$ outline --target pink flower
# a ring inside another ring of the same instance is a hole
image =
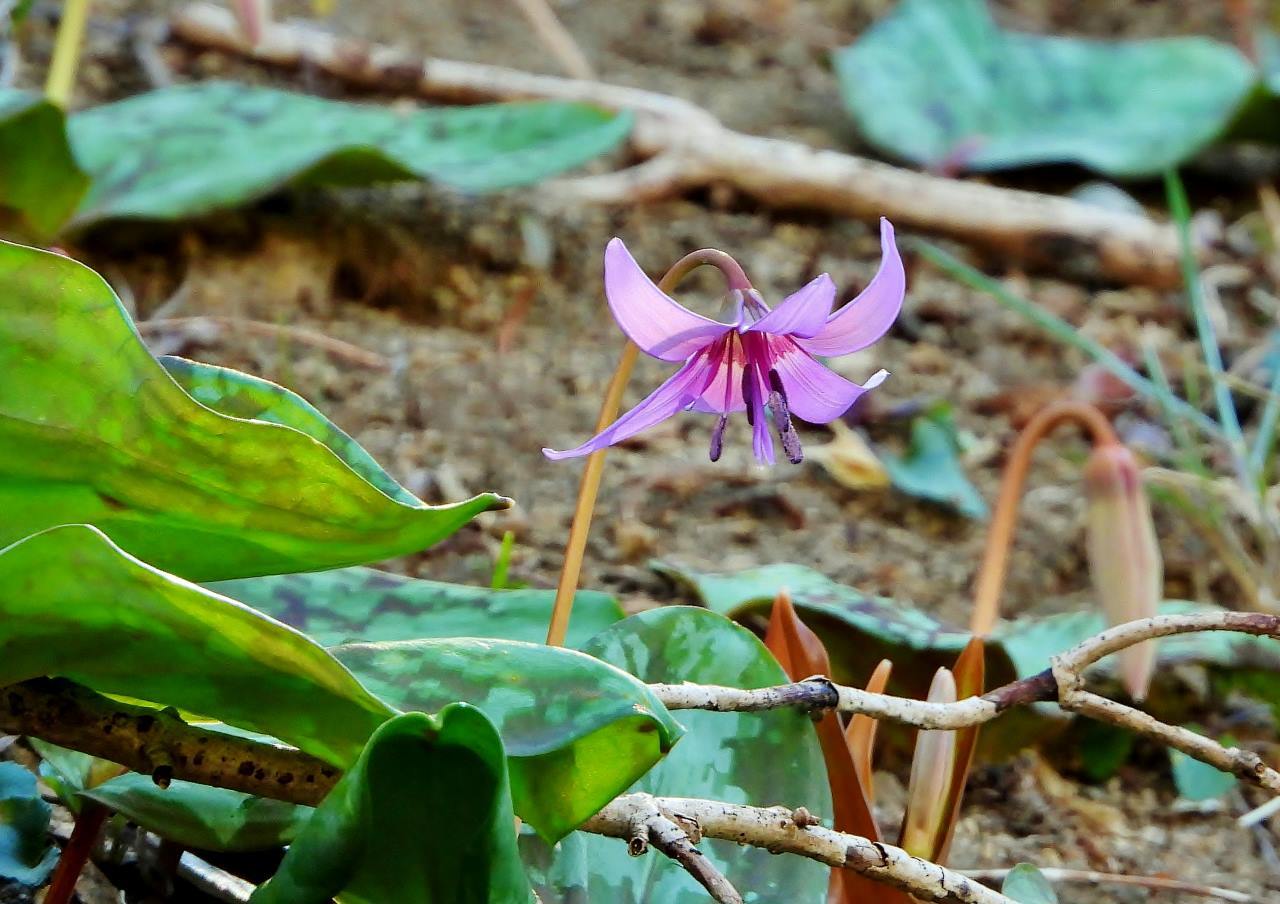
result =
[[[821,425],[839,418],[864,392],[880,384],[889,374],[882,369],[860,386],[828,370],[815,356],[833,357],[850,354],[870,346],[885,334],[900,313],[905,291],[905,275],[890,222],[881,219],[882,262],[875,277],[858,297],[831,314],[837,288],[826,273],[816,278],[771,310],[751,287],[731,290],[734,318],[727,324],[692,312],[665,294],[646,276],[619,238],[612,239],[605,252],[605,286],[607,299],[618,326],[644,352],[663,361],[683,362],[682,367],[644,400],[595,437],[568,451],[542,450],[552,460],[581,456],[623,441],[686,409],[719,415],[709,444],[711,461],[719,460],[728,414],[745,411],[752,428],[755,458],[766,464],[774,463],[774,446],[766,416],[768,410],[789,461],[800,463],[803,454],[790,417]]]

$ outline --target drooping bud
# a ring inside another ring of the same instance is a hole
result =
[[[1132,452],[1118,442],[1096,446],[1086,465],[1084,473],[1087,507],[1087,552],[1092,582],[1110,624],[1115,625],[1155,615],[1163,590],[1163,566],[1149,504],[1143,488],[1139,466]],[[1122,683],[1133,699],[1139,701],[1145,698],[1155,666],[1156,647],[1154,641],[1146,641],[1118,653]]]
[[[932,860],[942,846],[946,825],[951,818],[951,804],[950,787],[952,783],[958,733],[950,730],[922,730],[918,732],[913,758],[901,835],[900,846],[914,856]],[[951,670],[940,668],[935,674],[929,690],[928,701],[936,703],[954,703],[957,699],[956,684]]]
[[[232,0],[231,6],[245,38],[251,46],[255,46],[261,42],[266,25],[272,21],[272,11],[271,0]]]

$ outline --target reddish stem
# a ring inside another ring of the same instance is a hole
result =
[[[76,819],[72,833],[58,860],[48,891],[44,899],[44,904],[69,904],[73,899],[77,882],[85,865],[89,860],[98,837],[110,813],[108,808],[95,802],[85,801]]]
[[[970,628],[974,636],[985,637],[993,627],[998,616],[1001,591],[1003,587],[1019,502],[1022,496],[1032,454],[1037,444],[1064,421],[1074,421],[1090,432],[1095,448],[1118,443],[1118,439],[1109,421],[1098,409],[1081,401],[1059,401],[1048,406],[1036,414],[1025,426],[1017,438],[1006,465],[981,565],[975,585],[974,606]]]

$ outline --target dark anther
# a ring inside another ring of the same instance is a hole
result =
[[[791,463],[798,464],[803,461],[803,453],[798,435],[792,424],[784,386],[776,369],[770,369],[769,376],[771,391],[768,403],[781,440],[784,452]]]
[[[728,420],[727,415],[720,415],[712,432],[710,450],[710,460],[714,462],[718,461],[721,457],[723,446],[723,440]]]
[[[742,392],[745,406],[746,414],[749,425],[755,427],[755,392],[756,388],[754,380],[752,378],[752,371],[750,367],[746,367],[743,371],[742,378]]]

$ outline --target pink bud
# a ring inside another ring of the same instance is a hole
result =
[[[231,0],[231,6],[245,37],[249,44],[255,46],[261,42],[266,25],[272,21],[271,0]]]
[[[933,860],[945,844],[953,809],[951,794],[958,733],[947,730],[922,730],[918,733],[912,764],[900,842],[900,846],[915,856]],[[950,703],[957,700],[956,683],[950,670],[941,667],[935,674],[928,695],[929,702]]]
[[[1117,442],[1095,447],[1086,465],[1084,473],[1087,501],[1087,551],[1092,582],[1110,624],[1115,625],[1156,615],[1163,588],[1162,561],[1149,505],[1142,483],[1139,467],[1131,451]],[[1122,682],[1134,700],[1144,700],[1154,671],[1156,650],[1155,641],[1147,641],[1118,653]]]

